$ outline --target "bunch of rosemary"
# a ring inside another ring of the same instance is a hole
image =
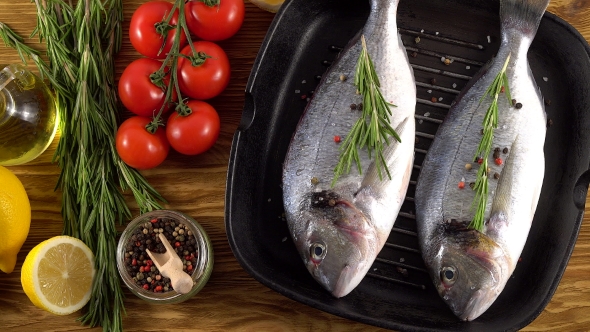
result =
[[[54,159],[62,170],[56,187],[62,191],[62,214],[64,222],[63,233],[80,238],[92,249],[95,255],[96,272],[90,302],[81,321],[92,326],[101,325],[104,331],[122,331],[123,295],[116,266],[116,224],[132,216],[123,196],[123,191],[130,189],[142,213],[161,208],[159,202],[164,200],[136,170],[128,167],[119,157],[115,148],[115,135],[117,128],[117,99],[114,75],[114,57],[121,46],[122,0],[79,0],[75,5],[58,0],[35,0],[38,17],[37,26],[33,33],[46,42],[50,67],[40,59],[38,52],[23,44],[23,40],[0,22],[0,35],[8,45],[16,49],[26,64],[25,55],[34,61],[42,75],[50,81],[55,91],[61,120],[60,127],[61,135]]]

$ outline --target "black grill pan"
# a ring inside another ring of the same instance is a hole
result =
[[[537,317],[552,297],[567,264],[577,238],[588,188],[590,159],[590,49],[579,33],[564,21],[549,13],[545,14],[529,53],[529,60],[536,80],[545,98],[550,125],[545,142],[546,172],[539,204],[530,234],[519,264],[500,297],[484,314],[473,322],[460,322],[438,296],[427,275],[418,248],[413,201],[415,185],[424,156],[455,97],[485,63],[495,55],[500,43],[499,1],[463,0],[401,0],[398,11],[398,26],[416,76],[418,102],[416,112],[417,127],[415,165],[406,200],[387,243],[367,276],[355,290],[344,298],[336,299],[320,287],[307,272],[290,238],[283,214],[281,176],[283,160],[296,125],[319,80],[341,49],[363,26],[368,16],[369,1],[347,0],[287,0],[274,19],[257,57],[247,86],[242,121],[234,137],[229,165],[226,195],[225,222],[230,245],[241,266],[261,283],[290,298],[327,312],[361,322],[395,330],[422,331],[499,331],[520,329]]]

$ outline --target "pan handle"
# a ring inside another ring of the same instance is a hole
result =
[[[589,186],[590,182],[590,169],[582,174],[577,181],[574,187],[573,195],[574,203],[578,209],[583,210],[585,209],[585,205]]]

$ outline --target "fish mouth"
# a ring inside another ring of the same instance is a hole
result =
[[[360,284],[364,277],[364,273],[359,273],[359,268],[354,269],[350,266],[346,266],[342,271],[331,293],[334,297],[339,298],[346,296],[348,294]]]
[[[484,293],[481,289],[473,293],[470,299],[466,305],[462,308],[451,307],[455,315],[460,319],[464,321],[472,321],[478,317],[484,312],[487,307],[482,310],[482,306],[480,304],[484,298]]]

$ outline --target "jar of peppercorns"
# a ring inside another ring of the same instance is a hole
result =
[[[213,252],[210,240],[202,227],[192,218],[180,212],[169,210],[157,210],[143,214],[131,221],[121,235],[117,248],[117,265],[120,276],[127,287],[137,296],[151,303],[177,303],[187,300],[199,292],[207,282],[213,269]],[[178,255],[183,265],[183,272],[187,273],[193,280],[193,286],[191,290],[184,294],[175,291],[171,284],[171,280],[160,272],[146,251],[158,254],[167,252],[159,234],[163,235],[175,250],[174,255]]]

